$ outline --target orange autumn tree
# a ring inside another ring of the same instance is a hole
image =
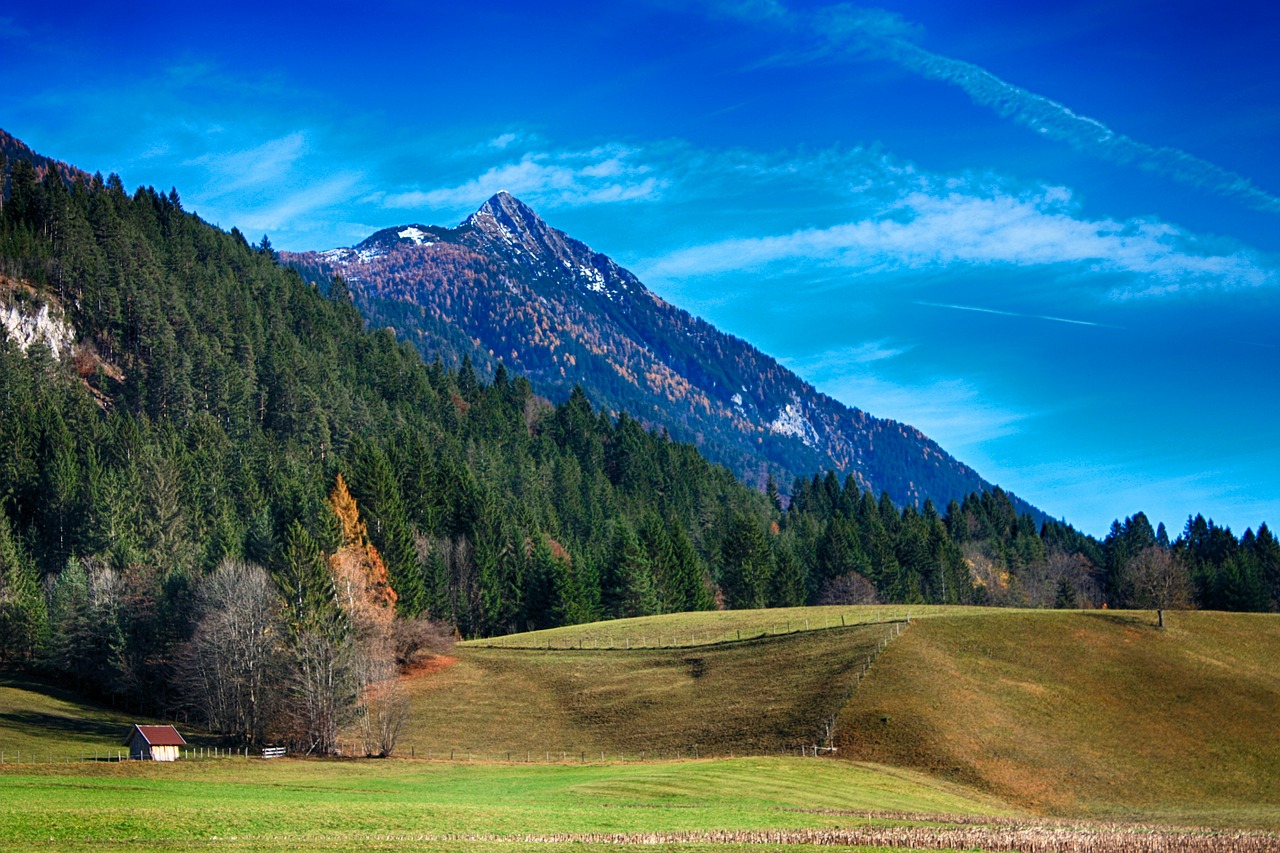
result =
[[[328,502],[341,526],[342,546],[328,559],[340,603],[352,620],[359,634],[366,636],[385,633],[394,619],[397,594],[390,583],[385,563],[369,538],[367,526],[361,519],[356,501],[350,492],[343,476],[339,472]]]
[[[347,614],[354,628],[356,676],[361,686],[356,722],[366,755],[390,755],[409,712],[408,700],[400,691],[396,669],[393,639],[397,595],[389,580],[386,565],[369,538],[366,524],[361,520],[357,504],[342,475],[338,475],[328,502],[341,527],[341,547],[328,559],[339,604]]]

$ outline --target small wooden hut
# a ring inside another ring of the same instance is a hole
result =
[[[176,761],[179,757],[181,747],[187,743],[172,725],[135,725],[125,740],[131,760]]]

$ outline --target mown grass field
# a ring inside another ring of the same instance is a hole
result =
[[[426,842],[461,849],[487,849],[488,843],[449,838],[466,835],[507,838],[533,834],[578,833],[651,833],[716,830],[823,829],[859,823],[884,824],[887,819],[821,812],[877,810],[998,815],[1009,812],[989,798],[913,774],[820,759],[749,758],[745,759],[599,765],[533,765],[395,760],[338,762],[238,759],[158,765],[141,762],[83,766],[7,767],[0,769],[0,825],[6,850],[87,848],[107,843],[115,849],[161,845],[263,850],[309,847],[405,846]]]

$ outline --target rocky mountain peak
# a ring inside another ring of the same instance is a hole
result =
[[[460,225],[460,230],[468,230],[481,236],[495,247],[526,253],[534,258],[547,257],[564,262],[576,253],[563,233],[549,226],[528,206],[507,192],[501,190],[487,201]]]

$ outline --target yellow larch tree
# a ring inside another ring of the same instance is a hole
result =
[[[341,605],[353,621],[359,633],[366,635],[384,632],[394,619],[397,595],[390,583],[385,563],[369,538],[366,524],[361,520],[356,500],[351,494],[343,476],[339,473],[328,501],[341,526],[342,546],[328,559]]]

